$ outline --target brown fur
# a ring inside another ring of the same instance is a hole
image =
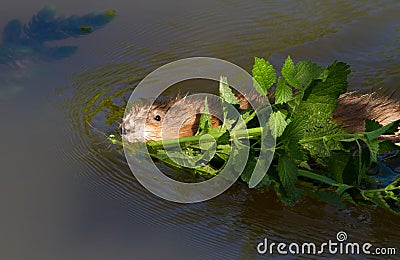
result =
[[[365,118],[376,120],[382,125],[386,125],[396,120],[400,119],[400,102],[392,100],[388,97],[380,96],[376,93],[366,94],[362,95],[356,92],[349,93],[345,93],[338,98],[338,105],[333,115],[334,121],[341,125],[352,133],[365,131]]]
[[[125,117],[122,124],[123,136],[127,141],[131,142],[157,140],[179,137],[191,136],[195,134],[199,126],[200,116],[204,109],[204,99],[194,100],[188,101],[186,96],[178,95],[176,98],[170,98],[158,99],[149,109],[149,105],[135,105]],[[341,125],[351,133],[365,131],[364,118],[373,119],[384,125],[400,119],[400,102],[394,101],[387,97],[382,97],[375,94],[366,94],[362,95],[356,92],[352,92],[341,95],[338,99],[338,106],[333,115],[334,121]],[[239,94],[234,94],[238,97],[240,108],[245,109],[249,108],[249,103],[243,95]],[[221,123],[217,116],[211,116],[212,128],[219,126]],[[140,130],[137,126],[145,120],[145,128]],[[166,115],[169,110],[172,117],[164,122]],[[211,115],[219,109],[210,107]],[[156,116],[160,116],[160,121],[155,120]],[[219,102],[209,102],[210,106]],[[395,137],[399,137],[399,131]],[[167,131],[163,134],[160,132]]]

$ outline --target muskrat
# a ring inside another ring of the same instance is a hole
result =
[[[167,98],[157,99],[151,106],[147,105],[134,105],[130,111],[124,116],[121,125],[123,139],[129,142],[155,141],[165,139],[176,137],[175,132],[180,137],[191,136],[196,134],[199,124],[200,116],[204,109],[204,99],[192,102],[188,101],[186,96],[179,95],[173,98]],[[338,105],[333,114],[333,120],[351,133],[365,131],[365,118],[376,120],[379,124],[385,125],[400,119],[400,102],[391,100],[390,98],[381,96],[375,93],[366,94],[362,95],[357,92],[349,92],[339,96],[338,101]],[[163,120],[169,110],[174,106],[174,120],[169,120],[163,125]],[[240,109],[246,109],[249,105],[241,95],[235,95],[239,98]],[[221,122],[217,117],[212,115],[211,118],[212,127],[220,126]],[[141,120],[145,120],[145,124],[144,129],[139,129],[138,125]],[[162,135],[162,125],[165,132]],[[398,131],[396,138],[400,135]]]

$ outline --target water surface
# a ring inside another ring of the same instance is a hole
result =
[[[53,2],[60,15],[82,14],[112,8],[117,10],[117,17],[103,28],[83,37],[58,41],[51,45],[78,45],[77,52],[65,59],[50,61],[27,57],[22,67],[14,64],[0,64],[0,102],[2,147],[1,160],[1,214],[0,258],[5,259],[156,259],[162,257],[168,259],[207,258],[246,259],[258,258],[255,247],[265,236],[276,242],[322,242],[335,238],[337,231],[345,230],[352,241],[370,242],[382,247],[399,246],[400,219],[375,207],[351,208],[345,211],[308,199],[303,200],[292,208],[283,207],[272,192],[265,190],[250,190],[241,184],[235,185],[222,195],[204,203],[182,205],[161,200],[144,189],[132,175],[121,151],[107,142],[104,135],[114,132],[124,101],[142,78],[157,67],[177,59],[198,56],[217,57],[234,63],[250,71],[255,56],[268,58],[278,69],[288,54],[296,61],[307,59],[326,65],[337,59],[349,63],[353,72],[350,79],[350,89],[374,90],[392,94],[394,99],[400,99],[398,84],[400,77],[399,55],[400,45],[400,7],[397,1],[229,1],[146,1],[134,2],[117,0],[109,3],[94,1]],[[15,18],[25,22],[48,2],[32,2],[18,1],[3,1],[0,18],[0,27]]]

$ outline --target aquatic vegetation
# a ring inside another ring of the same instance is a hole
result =
[[[302,61],[296,64],[288,57],[283,66],[279,77],[269,62],[256,57],[252,75],[258,83],[256,91],[274,101],[270,118],[264,125],[257,125],[256,114],[253,110],[242,111],[241,116],[248,126],[244,133],[238,132],[229,132],[227,125],[237,124],[229,120],[224,121],[222,126],[211,128],[210,117],[205,110],[200,119],[199,130],[195,136],[185,137],[178,139],[183,154],[174,153],[173,161],[165,151],[163,145],[173,144],[177,139],[147,142],[148,150],[151,156],[176,169],[192,171],[198,175],[208,178],[216,175],[224,168],[230,156],[234,157],[233,163],[242,164],[239,155],[231,150],[233,144],[240,146],[247,145],[241,142],[243,136],[249,137],[250,141],[248,145],[249,155],[245,168],[241,175],[241,180],[248,184],[251,189],[267,186],[273,189],[284,205],[293,205],[304,195],[313,197],[341,208],[346,208],[346,204],[374,204],[400,215],[400,179],[395,172],[382,178],[371,170],[384,161],[379,155],[400,150],[394,142],[380,138],[398,132],[399,120],[384,126],[373,120],[366,120],[366,132],[349,133],[342,127],[333,121],[333,112],[337,105],[338,96],[347,91],[347,79],[351,68],[345,63],[336,61],[325,68],[309,61]],[[262,159],[260,154],[264,148],[260,138],[267,133],[273,135],[276,139],[272,164],[261,179],[254,181],[253,171],[258,161]],[[225,78],[221,78],[220,87],[220,95],[225,103],[237,104]],[[187,154],[199,161],[189,163],[195,167],[187,168],[176,162],[187,160]],[[204,135],[213,137],[212,149],[207,150],[204,141]],[[123,144],[113,135],[108,138],[115,144]],[[202,163],[206,157],[213,157],[207,164]],[[204,144],[199,145],[200,138]]]
[[[27,59],[36,58],[48,61],[66,58],[71,55],[77,50],[77,46],[62,46],[52,47],[46,46],[47,42],[79,37],[95,31],[108,23],[115,17],[116,10],[108,10],[101,13],[89,13],[81,16],[75,15],[67,17],[59,17],[55,16],[55,8],[52,6],[47,6],[36,13],[29,22],[23,25],[19,20],[15,19],[10,21],[5,25],[2,35],[3,41],[0,45],[0,64],[15,64],[21,66],[21,62]]]

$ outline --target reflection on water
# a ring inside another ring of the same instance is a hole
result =
[[[337,60],[342,60],[352,65],[353,73],[351,84],[354,88],[377,87],[381,84],[391,92],[398,88],[396,79],[400,78],[399,67],[399,6],[397,1],[340,1],[333,2],[303,1],[283,2],[221,0],[189,3],[168,3],[165,8],[158,7],[154,1],[147,1],[134,7],[125,1],[116,1],[112,7],[118,10],[118,19],[113,20],[119,29],[109,41],[112,46],[104,56],[107,61],[75,74],[71,83],[59,92],[63,100],[56,99],[52,104],[63,110],[67,120],[67,128],[62,130],[66,146],[72,149],[64,152],[67,156],[66,160],[79,165],[71,175],[76,175],[105,198],[110,198],[111,204],[123,205],[123,213],[130,216],[113,229],[115,241],[112,245],[94,249],[91,257],[102,255],[103,251],[110,250],[118,256],[157,256],[158,252],[149,246],[137,247],[135,252],[129,251],[130,246],[124,242],[133,240],[133,244],[144,241],[170,245],[168,254],[183,258],[193,256],[213,258],[256,258],[255,246],[265,237],[277,242],[318,242],[334,239],[338,231],[345,230],[352,241],[371,241],[380,246],[396,246],[400,244],[398,233],[400,226],[400,219],[374,208],[362,207],[342,211],[316,201],[305,199],[293,208],[283,208],[270,190],[250,190],[242,184],[237,184],[220,196],[204,203],[183,205],[160,200],[142,188],[130,171],[121,150],[109,143],[105,136],[116,131],[118,122],[130,93],[142,78],[157,67],[177,59],[195,56],[213,56],[233,62],[249,71],[255,56],[270,57],[274,66],[279,67],[288,53],[295,60],[307,59],[324,64]],[[101,230],[102,224],[93,224],[99,216],[91,211],[94,205],[87,205],[89,224]],[[109,234],[98,237],[80,234],[94,241],[103,241]],[[155,14],[137,17],[130,12],[138,14],[142,11]],[[101,48],[94,42],[89,42],[93,49]],[[71,250],[80,251],[79,246],[72,246]],[[42,148],[34,147],[32,152]],[[69,248],[66,244],[59,247]]]
[[[76,38],[90,33],[102,27],[111,21],[115,14],[115,10],[108,10],[102,13],[91,13],[80,16],[76,15],[67,17],[55,17],[55,9],[53,6],[47,6],[38,11],[25,25],[20,20],[16,19],[11,20],[4,26],[2,34],[2,43],[0,43],[0,66],[8,72],[8,77],[4,77],[0,81],[1,86],[0,91],[0,100],[17,93],[23,90],[22,85],[14,82],[16,81],[22,83],[24,79],[29,78],[30,71],[26,69],[30,63],[41,61],[53,61],[67,58],[77,51],[78,47],[74,45],[54,46],[50,46],[49,42],[59,41],[70,38]]]

